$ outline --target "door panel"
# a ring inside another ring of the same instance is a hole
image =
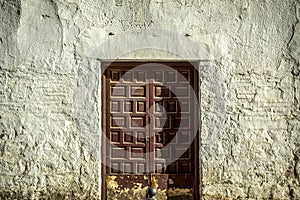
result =
[[[198,152],[197,145],[197,122],[197,108],[192,96],[194,91],[189,89],[190,84],[196,92],[197,77],[193,66],[188,63],[160,63],[172,67],[170,69],[155,67],[155,63],[148,63],[147,69],[136,67],[145,63],[110,63],[103,76],[103,99],[104,105],[103,126],[108,143],[104,142],[103,156],[106,160],[106,164],[103,169],[104,185],[103,198],[110,199],[118,198],[129,199],[146,199],[146,190],[150,183],[157,186],[158,190],[157,199],[198,199],[199,190],[198,158],[194,152]],[[151,171],[152,180],[149,175]]]
[[[108,149],[107,157],[108,169],[107,174],[111,174],[123,172],[123,173],[140,174],[148,170],[149,164],[147,164],[149,159],[147,156],[146,152],[149,147],[149,143],[145,141],[149,134],[148,121],[148,116],[146,108],[149,108],[149,87],[145,81],[145,72],[136,71],[136,74],[126,73],[126,77],[121,79],[125,71],[120,69],[108,69],[107,74],[107,86],[110,92],[107,96],[107,102],[110,102],[107,108],[107,116],[110,116],[110,120],[107,125],[106,137],[111,141],[111,144],[107,144],[106,152]]]

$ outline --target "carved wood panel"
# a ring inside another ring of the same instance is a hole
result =
[[[127,173],[142,174],[149,170],[149,159],[147,152],[149,149],[149,142],[145,141],[149,134],[149,120],[148,116],[149,100],[149,85],[146,79],[146,72],[134,70],[127,71],[127,70],[115,68],[116,69],[109,69],[107,72],[109,94],[107,96],[109,104],[107,106],[108,115],[110,119],[108,122],[106,135],[113,145],[108,147],[107,158],[109,165],[110,163],[109,173]]]
[[[192,145],[186,150],[186,146],[190,144],[193,139],[191,132],[194,128],[190,122],[194,120],[193,109],[191,106],[191,102],[189,86],[192,80],[191,73],[191,69],[181,68],[174,68],[181,73],[174,73],[174,71],[167,71],[165,70],[153,72],[160,75],[155,77],[154,82],[151,86],[150,90],[153,90],[153,96],[149,96],[153,101],[153,105],[149,105],[155,107],[153,114],[153,124],[150,128],[151,132],[155,132],[154,149],[155,153],[154,159],[155,171],[156,173],[179,174],[193,174],[193,155],[194,149]],[[177,160],[168,165],[170,160]]]

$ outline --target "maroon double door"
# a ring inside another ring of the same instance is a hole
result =
[[[104,133],[102,139],[102,158],[104,162],[102,170],[103,178],[103,198],[107,198],[108,192],[108,184],[112,177],[117,186],[113,189],[122,191],[136,187],[137,182],[142,189],[150,184],[149,173],[153,176],[160,191],[165,191],[165,195],[176,199],[171,191],[185,191],[184,196],[189,196],[193,199],[198,199],[199,187],[198,134],[198,117],[199,112],[197,103],[198,77],[193,65],[187,62],[114,62],[112,63],[103,63],[104,72],[102,78],[102,125]]]

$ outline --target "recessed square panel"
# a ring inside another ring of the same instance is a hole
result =
[[[179,173],[183,174],[186,173],[190,173],[191,171],[191,170],[189,162],[180,162],[179,164],[178,162],[179,169]]]
[[[137,163],[137,173],[146,173],[146,167],[144,163]]]
[[[145,117],[141,116],[142,117],[134,116],[136,117],[131,117],[131,127],[144,127],[145,125]]]
[[[164,171],[164,164],[162,163],[156,163],[155,166],[155,172],[158,173],[163,173]]]
[[[119,173],[121,171],[120,168],[120,163],[111,163],[111,173]]]
[[[136,97],[145,97],[145,86],[135,86],[131,87],[131,96]]]
[[[111,96],[114,97],[125,97],[126,95],[126,87],[124,86],[112,86],[111,89]]]
[[[173,125],[174,128],[180,128],[178,127],[184,128],[188,128],[189,126],[189,116],[174,116]]]
[[[117,127],[121,128],[126,126],[125,117],[118,117],[112,116],[111,119],[111,126],[113,127]]]
[[[132,163],[124,163],[124,171],[127,173],[133,173]]]
[[[180,110],[182,113],[186,113],[190,112],[190,102],[188,101],[180,101]]]
[[[125,101],[124,104],[124,112],[133,112],[133,102],[131,101]]]
[[[136,71],[135,73],[135,77],[138,82],[145,82],[146,78],[145,75],[145,71]]]
[[[189,87],[186,85],[180,85],[179,83],[179,86],[175,86],[174,89],[175,91],[174,92],[177,98],[178,97],[189,97]]]
[[[156,101],[155,104],[155,112],[164,112],[163,101],[162,100],[160,101]]]
[[[182,159],[189,159],[190,157],[190,153],[189,149],[185,148],[176,148],[175,151],[175,157],[179,158],[180,157]]]
[[[155,96],[158,97],[169,97],[169,89],[165,87],[160,86],[156,86],[155,89]]]
[[[111,79],[114,81],[118,81],[120,77],[118,76],[120,75],[119,71],[112,71],[111,74]]]
[[[167,112],[176,112],[177,108],[176,110],[176,106],[177,102],[175,101],[170,101],[172,100],[168,101],[167,102]]]
[[[163,81],[162,76],[163,78],[163,72],[161,71],[155,71],[154,74],[154,78],[155,82],[162,82]]]
[[[176,82],[176,75],[175,71],[170,71],[172,72],[165,72],[165,81],[168,82]]]
[[[133,143],[133,137],[132,132],[125,132],[124,135],[124,142],[127,143]]]
[[[167,170],[168,173],[171,174],[176,174],[177,172],[177,168],[176,163],[171,163],[173,164],[168,165]]]
[[[137,132],[137,142],[140,143],[145,143],[146,140],[146,136],[145,132]]]
[[[178,143],[181,144],[189,144],[190,142],[190,132],[188,131],[184,131],[176,134],[178,134]]]
[[[124,148],[122,147],[111,147],[111,157],[114,158],[125,158],[126,156],[126,150],[124,146]]]
[[[142,101],[138,101],[137,104],[137,112],[145,112],[146,110],[146,102]]]
[[[178,73],[178,78],[179,82],[188,82],[190,80],[190,76],[189,71],[180,71],[180,73]]]
[[[159,144],[163,144],[163,133],[161,132],[157,133],[156,132],[155,139],[155,143]]]
[[[124,80],[124,81],[131,82],[133,81],[133,75],[132,71],[124,71],[122,77]]]
[[[111,101],[111,112],[120,112],[120,102],[118,101]]]
[[[168,118],[162,117],[155,117],[155,128],[169,128],[169,122]]]
[[[120,132],[111,132],[111,142],[120,143]]]
[[[169,132],[165,133],[165,138],[166,144],[171,143],[177,143],[177,141],[176,132]]]
[[[145,158],[146,152],[144,148],[131,148],[131,158]]]
[[[170,158],[170,153],[169,148],[165,148],[167,147],[163,148],[156,148],[155,151],[155,158],[158,159],[165,159]]]

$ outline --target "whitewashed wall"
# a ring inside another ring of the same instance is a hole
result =
[[[300,33],[299,17],[300,3],[296,0],[277,1],[263,0],[243,1],[221,0],[122,0],[115,1],[67,0],[0,0],[1,13],[0,50],[0,199],[74,198],[79,199],[97,199],[101,190],[99,171],[101,161],[100,156],[99,125],[100,117],[99,68],[101,59],[174,59],[211,60],[210,64],[203,64],[200,70],[201,82],[201,125],[202,193],[204,199],[300,199],[300,82],[299,71],[300,49],[299,45]]]

